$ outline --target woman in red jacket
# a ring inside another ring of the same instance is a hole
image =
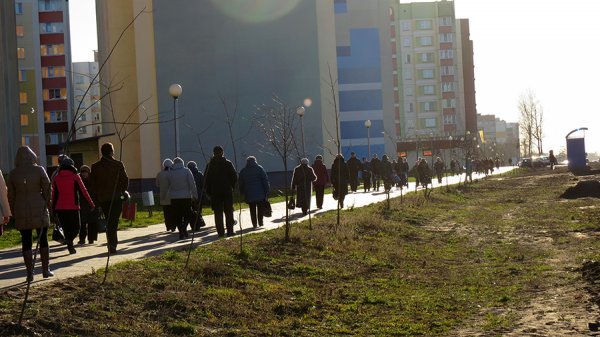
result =
[[[67,246],[70,254],[76,254],[73,241],[79,233],[79,212],[80,208],[79,203],[79,196],[83,195],[92,209],[96,208],[86,188],[76,170],[73,160],[69,158],[65,158],[61,163],[58,173],[52,180],[52,197],[54,213],[58,220],[64,231]]]

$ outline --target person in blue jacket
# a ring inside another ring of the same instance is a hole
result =
[[[263,211],[259,205],[262,201],[266,201],[267,199],[270,188],[270,184],[265,170],[257,162],[255,157],[249,156],[246,161],[246,165],[240,172],[238,181],[240,192],[244,195],[245,201],[249,206],[253,227],[263,226]]]

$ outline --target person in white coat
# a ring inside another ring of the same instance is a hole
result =
[[[0,169],[0,235],[4,234],[3,233],[3,225],[7,223],[12,215],[9,204],[8,199],[7,187],[4,179],[2,171]]]
[[[177,157],[173,161],[173,165],[168,175],[168,195],[171,201],[172,212],[173,216],[173,223],[179,230],[179,238],[182,239],[188,237],[187,228],[187,220],[191,218],[192,204],[192,199],[197,200],[198,198],[198,194],[192,173],[188,168],[184,166],[184,162],[181,158]]]

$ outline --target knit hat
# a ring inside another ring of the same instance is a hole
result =
[[[187,163],[187,167],[188,169],[197,168],[197,163],[194,161],[190,161]]]
[[[71,158],[67,157],[64,157],[60,165],[63,166],[74,166],[74,162]]]
[[[307,158],[302,158],[301,160],[301,164],[303,164],[308,165],[309,161]]]
[[[80,168],[80,173],[87,172],[87,173],[91,173],[91,171],[90,167],[86,165],[82,165]]]
[[[173,163],[172,159],[166,158],[163,162],[162,164],[163,168],[168,168],[172,167]]]
[[[175,164],[179,164],[177,163],[183,164],[183,159],[179,157],[175,157],[177,158],[174,158],[173,163]]]

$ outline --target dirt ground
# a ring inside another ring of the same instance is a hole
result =
[[[568,203],[573,201],[560,198],[560,191],[568,191],[569,199],[581,199],[586,206],[573,205],[592,220],[597,226],[593,229],[566,231],[553,227],[553,219],[549,218],[547,226],[544,230],[537,229],[527,230],[527,226],[506,235],[506,239],[513,240],[519,244],[532,244],[548,253],[547,264],[553,268],[546,277],[547,281],[544,285],[530,290],[531,300],[520,308],[493,309],[496,312],[480,312],[479,319],[491,314],[511,320],[513,328],[503,333],[486,331],[481,325],[481,320],[476,320],[466,327],[456,332],[456,336],[600,336],[600,262],[582,260],[582,256],[594,250],[600,237],[600,199],[596,199],[595,195],[600,195],[600,190],[595,191],[589,187],[598,185],[599,175],[576,177],[564,170],[556,171],[543,170],[531,173],[520,179],[510,179],[505,182],[515,189],[515,196],[521,188],[538,187],[549,183],[557,185],[555,196],[549,196],[549,202]],[[576,243],[567,248],[556,243],[561,240],[565,240],[564,235]]]

